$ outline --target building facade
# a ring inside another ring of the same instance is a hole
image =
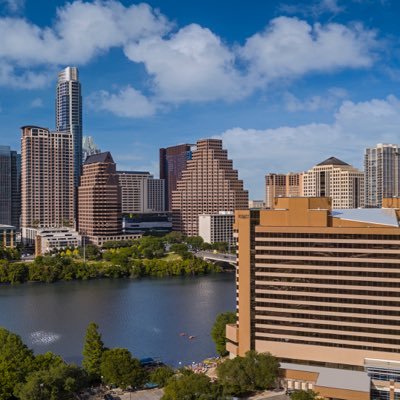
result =
[[[0,248],[14,248],[16,244],[16,233],[15,228],[16,227],[7,225],[1,224],[0,225]]]
[[[314,389],[323,397],[342,399],[369,399],[371,386],[371,399],[395,399],[400,397],[400,322],[398,318],[400,311],[400,199],[389,199],[383,203],[384,209],[331,209],[331,201],[327,198],[278,198],[274,210],[251,210],[237,211],[235,217],[235,232],[238,241],[237,296],[238,323],[227,326],[227,348],[231,356],[243,355],[249,350],[273,353],[281,362],[287,387],[295,389]]]
[[[204,242],[212,244],[215,243],[222,243],[220,242],[228,243],[229,247],[235,247],[235,240],[233,236],[234,213],[222,211],[216,214],[203,214],[199,215],[199,231],[198,235],[203,238]]]
[[[126,214],[133,213],[143,213],[148,212],[148,181],[153,177],[149,172],[141,171],[118,171],[119,183],[121,187],[122,201],[122,213]]]
[[[123,232],[127,234],[140,234],[147,233],[164,234],[168,233],[172,231],[172,216],[170,212],[150,212],[146,213],[139,213],[123,214]]]
[[[58,81],[56,91],[56,130],[60,132],[70,132],[72,136],[73,148],[74,178],[74,186],[78,187],[81,173],[82,163],[82,105],[81,86],[79,79],[78,69],[75,67],[67,67],[58,73]]]
[[[21,195],[20,191],[21,175],[21,156],[16,151],[12,151],[9,146],[0,146],[0,224],[15,226],[19,230],[21,209]]]
[[[334,157],[330,158],[318,164],[303,175],[303,193],[305,197],[330,197],[332,201],[332,207],[340,209],[364,207],[364,173],[348,164]]]
[[[265,208],[272,208],[276,197],[298,197],[303,196],[303,173],[294,173],[282,174],[270,173],[265,176]]]
[[[148,181],[148,200],[147,207],[150,212],[161,212],[165,211],[165,179],[158,179],[150,178]]]
[[[44,255],[50,253],[55,250],[60,250],[70,248],[75,248],[80,247],[82,243],[81,236],[74,230],[70,228],[64,227],[62,228],[42,228],[36,229],[35,236],[35,256],[39,256]]]
[[[22,130],[21,147],[21,224],[24,237],[24,228],[28,228],[74,226],[74,192],[73,169],[73,145],[71,132],[51,132],[47,129],[35,126],[23,126]]]
[[[105,152],[88,157],[83,166],[83,172],[78,192],[79,212],[78,220],[80,233],[91,240],[97,237],[114,237],[122,233],[121,192],[118,175],[116,171],[116,166],[110,152]]]
[[[182,172],[186,169],[188,160],[192,159],[192,153],[195,149],[195,146],[190,144],[182,144],[180,145],[160,149],[160,158],[159,162],[160,172],[160,179],[164,179],[165,183],[165,210],[170,211],[172,204],[172,192],[176,189],[176,185],[182,176]]]
[[[377,146],[365,149],[364,159],[365,181],[365,207],[382,207],[382,198],[396,197],[400,197],[400,167],[399,146],[394,144],[377,144]]]
[[[181,180],[177,182],[177,188],[172,194],[173,229],[184,233],[189,236],[198,236],[198,223],[200,214],[214,214],[220,211],[232,211],[248,208],[248,192],[243,189],[243,181],[238,178],[238,171],[233,169],[233,163],[228,158],[227,151],[222,146],[222,140],[216,139],[206,139],[197,141],[197,149],[193,152],[192,159],[187,162],[187,168],[183,171]]]

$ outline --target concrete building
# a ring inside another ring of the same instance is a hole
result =
[[[0,248],[14,248],[16,243],[16,235],[15,228],[16,227],[7,225],[1,224],[0,225]]]
[[[47,129],[35,126],[23,126],[22,130],[21,147],[21,215],[22,237],[26,237],[25,228],[74,226],[74,195],[73,172],[73,158],[72,135],[68,132],[51,132]]]
[[[348,164],[334,157],[331,157],[326,160],[318,164],[303,175],[303,193],[305,197],[330,197],[332,201],[332,208],[347,209],[362,207],[364,206],[364,173]]]
[[[118,171],[119,183],[121,187],[122,201],[122,213],[126,214],[133,213],[144,213],[149,211],[148,206],[148,181],[153,177],[149,172],[141,171]]]
[[[374,148],[366,148],[364,156],[365,186],[365,207],[382,207],[382,198],[396,197],[400,197],[400,167],[399,146],[394,144],[377,144]]]
[[[280,359],[285,385],[289,388],[313,389],[326,398],[362,400],[372,399],[395,399],[400,397],[400,267],[400,199],[385,199],[382,209],[331,209],[331,199],[325,198],[277,198],[274,210],[249,210],[237,211],[235,217],[235,234],[238,240],[237,297],[238,323],[227,326],[227,348],[231,356],[242,355],[252,349],[261,352],[270,352]]]
[[[198,236],[198,223],[200,214],[215,214],[221,211],[231,211],[248,208],[248,192],[243,189],[243,181],[238,179],[238,171],[233,169],[233,162],[228,159],[227,150],[222,149],[222,140],[216,139],[206,139],[197,141],[197,149],[193,152],[192,159],[187,162],[187,168],[182,173],[182,178],[177,184],[177,190],[173,191],[172,196],[173,229],[184,233],[189,236]]]
[[[176,185],[182,176],[182,172],[186,169],[188,160],[191,160],[193,151],[195,150],[195,146],[190,144],[182,144],[180,145],[160,149],[160,158],[159,162],[160,172],[160,179],[164,179],[165,183],[165,210],[170,212],[172,203],[172,192],[176,189]]]
[[[35,235],[35,256],[39,256],[44,255],[51,252],[55,250],[60,250],[70,248],[76,248],[82,245],[82,241],[81,236],[74,230],[70,228],[64,227],[62,228],[41,228],[34,230],[36,231],[31,233]]]
[[[60,132],[70,132],[72,136],[73,150],[74,182],[75,187],[78,187],[82,164],[82,100],[78,69],[75,67],[67,67],[59,72],[56,93],[56,130]]]
[[[303,196],[303,173],[292,173],[282,174],[270,173],[265,176],[265,208],[272,208],[274,203],[274,198],[279,197],[298,197]]]
[[[165,211],[165,179],[158,179],[150,178],[148,181],[148,200],[147,207],[149,211],[154,212],[160,212]]]
[[[264,200],[249,200],[249,208],[251,208],[262,209],[266,207],[266,204]]]
[[[21,156],[16,151],[12,151],[9,146],[0,146],[0,224],[15,226],[18,230],[20,225],[21,203],[21,195],[20,191],[21,175]]]
[[[231,247],[235,246],[235,240],[233,236],[234,213],[222,211],[216,214],[203,214],[199,215],[199,231],[198,235],[203,238],[204,242],[212,244],[215,243],[225,242]]]

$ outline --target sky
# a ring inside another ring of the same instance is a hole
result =
[[[32,124],[55,129],[55,89],[58,70],[70,65],[79,67],[83,96],[83,134],[92,136],[102,151],[111,151],[119,170],[148,170],[157,177],[159,148],[184,143],[194,143],[201,138],[220,137],[251,198],[264,198],[264,174],[307,170],[331,155],[362,169],[364,148],[381,143],[400,143],[400,2],[396,0],[323,0],[292,1],[228,0],[150,0],[145,3],[122,0],[116,1],[0,0],[0,145],[9,145],[18,151],[20,147],[20,126]]]

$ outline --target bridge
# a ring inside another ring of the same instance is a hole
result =
[[[221,253],[217,253],[205,251],[200,251],[194,254],[196,257],[201,258],[207,261],[220,262],[229,264],[236,268],[237,263],[236,256],[237,255]]]

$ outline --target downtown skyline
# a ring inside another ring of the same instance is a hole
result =
[[[83,134],[92,136],[102,150],[111,152],[120,170],[147,170],[158,176],[158,148],[184,143],[194,143],[200,138],[217,137],[222,139],[252,198],[263,198],[265,173],[307,170],[321,159],[335,156],[361,169],[364,149],[380,143],[400,143],[400,97],[397,88],[400,75],[398,52],[400,47],[396,22],[400,7],[392,1],[336,1],[300,2],[270,1],[266,6],[255,2],[221,2],[215,7],[209,1],[181,6],[173,1],[151,1],[141,5],[131,2],[55,2],[50,6],[43,1],[0,1],[0,31],[7,29],[1,36],[7,39],[0,46],[0,142],[19,151],[20,125],[33,124],[54,129],[54,88],[57,72],[70,64],[79,68],[83,99]],[[93,27],[93,20],[102,28]]]

